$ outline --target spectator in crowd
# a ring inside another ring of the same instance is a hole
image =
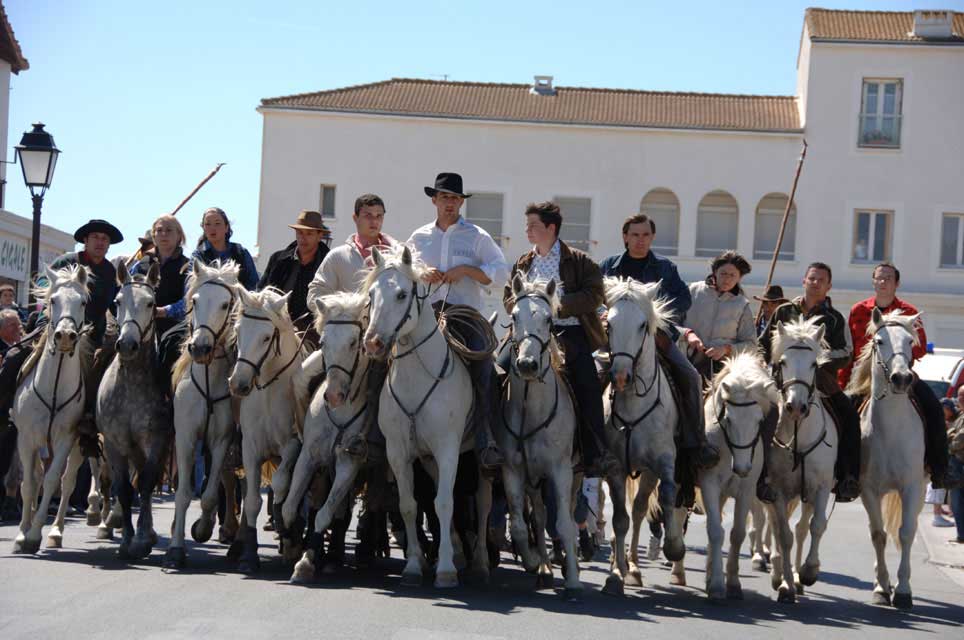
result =
[[[762,312],[757,323],[757,335],[759,336],[764,332],[769,321],[776,309],[781,305],[789,301],[784,295],[782,287],[778,285],[769,285],[763,296],[753,296],[753,299],[761,302],[762,308]]]

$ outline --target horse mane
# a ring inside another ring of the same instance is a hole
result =
[[[55,289],[65,286],[69,286],[73,283],[75,289],[82,294],[85,300],[89,300],[90,294],[89,290],[74,282],[78,272],[87,267],[77,264],[68,265],[63,268],[51,271],[55,275],[55,279],[52,283],[48,280],[46,284],[42,284],[39,278],[33,282],[30,293],[37,300],[42,300],[44,308],[48,308],[50,301],[50,296]]]
[[[273,322],[277,321],[283,325],[289,325],[294,326],[286,305],[281,308],[279,312],[272,311],[269,303],[277,303],[286,293],[272,286],[269,286],[257,292],[246,292],[247,298],[247,303],[255,309],[262,312],[270,318]],[[237,313],[235,320],[235,331],[240,322],[241,314]]]
[[[320,336],[328,319],[341,315],[346,315],[353,318],[359,318],[368,301],[365,295],[355,292],[337,292],[317,299],[325,305],[326,314],[315,313],[314,323],[316,331]]]
[[[534,281],[530,282],[523,280],[523,295],[532,294],[543,297],[549,300],[550,304],[550,309],[553,319],[557,318],[561,305],[557,288],[550,297],[547,292],[549,281],[540,277]],[[550,332],[549,346],[550,362],[553,369],[557,372],[563,371],[564,367],[564,358],[555,336]],[[517,298],[513,297],[513,305]]]
[[[724,360],[722,369],[714,376],[711,385],[711,392],[715,394],[720,388],[723,382],[735,385],[749,393],[760,405],[765,414],[772,406],[778,404],[780,398],[779,393],[773,383],[761,354],[755,351],[743,350]]]
[[[667,331],[672,323],[671,301],[659,295],[660,282],[646,284],[630,278],[605,277],[604,282],[606,305],[611,307],[619,300],[628,298],[641,308],[644,313],[650,320],[647,324],[649,333],[654,334],[659,330]]]
[[[378,251],[383,258],[381,266],[376,264],[369,268],[363,281],[359,288],[359,292],[367,296],[371,287],[380,275],[385,271],[393,268],[399,270],[409,279],[418,282],[430,270],[429,266],[422,261],[417,250],[403,243],[398,243],[389,247],[374,249],[372,251]],[[406,248],[410,251],[411,259],[411,264],[404,264],[403,255]]]
[[[824,364],[829,361],[829,347],[825,339],[817,340],[816,335],[819,330],[818,317],[807,319],[800,318],[783,324],[784,336],[777,329],[773,329],[771,348],[771,361],[775,362],[779,360],[788,348],[795,342],[802,342],[816,353],[818,366]]]
[[[240,267],[232,260],[221,261],[215,259],[211,264],[205,267],[200,273],[195,269],[188,277],[185,298],[188,302],[188,306],[185,316],[185,320],[188,330],[185,334],[180,346],[180,353],[172,369],[171,383],[172,392],[176,390],[177,385],[190,366],[193,360],[187,349],[191,334],[190,329],[193,324],[194,306],[190,303],[200,286],[209,281],[220,280],[229,286],[233,287],[237,286]],[[236,339],[235,325],[240,301],[236,298],[225,324],[225,331],[223,336],[225,349],[229,350],[234,347]]]
[[[853,366],[850,380],[846,390],[848,394],[864,396],[870,393],[873,367],[873,340],[868,340],[862,349]],[[866,329],[866,336],[873,336],[885,324],[898,324],[905,330],[912,335],[915,347],[919,344],[919,336],[915,324],[915,317],[905,315],[899,310],[894,310],[883,315],[879,324],[875,323],[871,320]]]

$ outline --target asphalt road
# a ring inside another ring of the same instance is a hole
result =
[[[869,604],[873,575],[873,553],[860,503],[837,506],[824,539],[820,580],[794,605],[777,605],[767,575],[752,571],[748,556],[741,562],[744,600],[711,605],[702,591],[704,577],[705,521],[694,516],[687,537],[688,587],[669,586],[669,569],[660,562],[643,562],[644,588],[627,590],[623,599],[599,593],[608,571],[608,548],[602,548],[594,562],[583,565],[581,578],[588,590],[582,603],[571,604],[561,599],[561,577],[556,569],[556,590],[534,591],[535,577],[524,573],[506,553],[488,587],[464,586],[449,590],[400,587],[398,577],[403,566],[400,550],[369,571],[350,568],[309,587],[288,584],[289,570],[277,555],[269,534],[261,532],[262,572],[254,578],[232,573],[222,545],[188,543],[189,571],[166,575],[160,567],[174,506],[171,497],[155,499],[156,529],[163,535],[151,558],[128,566],[116,558],[117,541],[99,541],[81,518],[69,518],[62,550],[43,550],[36,556],[11,555],[15,525],[0,526],[0,638],[20,638],[232,638],[358,638],[441,640],[497,638],[547,639],[572,638],[701,638],[750,640],[754,638],[845,638],[873,632],[875,640],[887,638],[963,638],[964,630],[964,571],[935,566],[919,537],[913,553],[914,610],[907,612]],[[891,574],[896,576],[896,552],[890,548]]]

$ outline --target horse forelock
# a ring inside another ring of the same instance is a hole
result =
[[[50,300],[53,293],[59,289],[67,287],[72,289],[79,293],[85,301],[90,298],[90,293],[87,287],[80,284],[76,279],[78,272],[86,267],[79,265],[69,265],[65,267],[54,271],[55,278],[53,282],[47,281],[46,285],[41,284],[36,280],[31,288],[31,293],[35,299],[44,301],[45,308],[49,307]]]
[[[604,284],[607,307],[611,307],[621,300],[629,300],[639,307],[647,318],[648,332],[653,335],[659,330],[667,331],[671,323],[672,316],[671,305],[669,300],[659,296],[660,283],[642,283],[630,278],[605,277]]]
[[[775,363],[786,353],[787,349],[795,344],[802,344],[810,348],[817,356],[818,365],[826,363],[829,359],[829,346],[824,338],[818,340],[817,335],[820,329],[818,317],[807,319],[799,318],[783,324],[784,332],[783,336],[775,327],[773,330],[771,348],[771,358]]]
[[[243,295],[239,295],[240,304],[246,310],[254,310],[263,313],[274,324],[282,327],[293,326],[286,304],[276,311],[271,307],[287,294],[271,285],[260,291],[254,292],[247,292]],[[241,314],[239,313],[236,319],[235,328],[241,323]]]
[[[200,286],[209,281],[219,281],[231,287],[238,285],[239,279],[240,267],[233,260],[227,260],[223,263],[219,260],[214,260],[210,265],[202,266],[200,271],[195,269],[188,278],[185,298],[189,300],[196,294]]]
[[[864,345],[860,353],[855,360],[847,387],[847,393],[859,395],[866,395],[870,393],[872,383],[874,340],[870,339]],[[919,336],[915,323],[917,317],[904,315],[899,310],[895,310],[882,315],[880,323],[874,323],[872,319],[866,330],[866,335],[871,338],[887,325],[897,325],[911,335],[914,347],[919,345]]]
[[[364,294],[356,292],[338,292],[318,298],[325,308],[325,314],[315,313],[314,325],[316,330],[320,335],[328,321],[340,317],[344,317],[355,320],[360,319],[368,301]]]
[[[514,305],[519,298],[529,295],[543,298],[549,301],[550,307],[550,311],[553,317],[558,317],[560,306],[560,301],[557,287],[551,296],[546,292],[550,281],[545,279],[540,278],[531,282],[524,280],[522,284],[523,288],[521,294],[516,294],[514,300]]]
[[[402,243],[399,243],[383,249],[377,249],[382,257],[382,265],[376,264],[369,268],[359,290],[363,294],[367,296],[377,280],[385,271],[397,270],[410,280],[414,282],[420,281],[431,268],[421,259],[417,250]],[[403,254],[407,247],[411,256],[411,264],[406,264],[403,259]]]
[[[714,393],[719,392],[723,382],[732,388],[736,387],[743,390],[759,403],[764,412],[768,411],[771,406],[779,402],[780,396],[769,374],[765,363],[760,354],[752,351],[745,350],[725,359],[723,368],[714,376],[711,387]]]

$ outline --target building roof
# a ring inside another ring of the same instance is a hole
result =
[[[290,109],[538,123],[683,129],[782,132],[801,132],[796,98],[792,96],[739,95],[661,92],[571,87],[556,87],[552,95],[533,94],[531,85],[463,82],[394,78],[386,81],[311,93],[262,99],[262,107],[276,109]]]
[[[807,8],[805,15],[805,22],[812,40],[837,41],[856,41],[894,43],[934,43],[935,39],[926,39],[914,34],[914,12],[858,11],[832,10],[817,8]],[[953,19],[953,36],[949,39],[936,40],[941,43],[964,43],[964,13],[955,12]]]
[[[18,74],[19,71],[29,69],[29,63],[23,55],[19,43],[16,38],[3,6],[2,2],[0,2],[0,59],[4,60],[10,63],[13,73]]]

